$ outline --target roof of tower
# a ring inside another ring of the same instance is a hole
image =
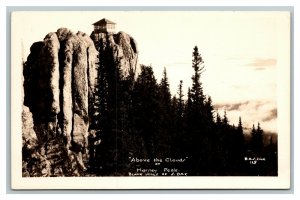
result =
[[[100,25],[113,24],[117,24],[107,19],[104,18],[94,23],[93,25]]]

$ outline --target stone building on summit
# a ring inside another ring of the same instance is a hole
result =
[[[98,21],[93,24],[94,26],[94,33],[113,33],[115,30],[115,25],[117,24],[107,19],[104,18]]]

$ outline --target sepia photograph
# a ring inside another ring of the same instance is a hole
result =
[[[12,125],[11,142],[12,155],[11,172],[13,189],[202,189],[288,189],[290,185],[290,75],[291,23],[290,11],[77,11],[18,11],[11,14],[11,85],[12,89],[11,118]]]

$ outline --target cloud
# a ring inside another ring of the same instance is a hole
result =
[[[227,111],[240,110],[241,108],[242,107],[250,103],[249,101],[245,101],[245,102],[238,103],[228,104],[218,104],[214,105],[214,106],[216,110],[221,109],[223,109]]]
[[[215,104],[214,107],[216,110],[221,109],[228,111],[238,111],[242,109],[252,108],[256,110],[262,109],[262,107],[265,111],[266,107],[265,109],[264,107],[270,103],[271,102],[265,101],[261,101],[257,100],[259,101],[247,101],[236,103],[231,103],[233,104],[228,103],[220,104]],[[272,119],[277,117],[277,109],[272,107],[270,111],[270,109],[271,108],[267,107],[268,111],[269,109],[270,115],[268,115],[264,121],[268,121],[268,118],[272,117]]]
[[[252,125],[257,125],[258,121],[260,123],[262,128],[266,131],[273,132],[277,132],[277,106],[276,101],[264,100],[253,100],[249,101],[245,101],[233,103],[229,103],[225,102],[225,103],[214,104],[214,109],[222,115],[223,111],[226,111],[228,119],[231,124],[237,124],[240,116],[242,118],[242,122],[246,132],[251,131]]]
[[[246,66],[256,67],[255,68],[255,70],[264,70],[267,68],[265,67],[276,66],[277,62],[277,60],[273,58],[268,58],[270,59],[256,59],[250,63],[246,64]]]
[[[263,118],[262,121],[265,122],[272,120],[277,118],[277,109],[275,108],[271,110],[270,109],[269,115]]]

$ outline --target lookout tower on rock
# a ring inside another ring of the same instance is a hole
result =
[[[94,26],[94,33],[113,33],[115,30],[115,25],[117,24],[107,19],[104,18],[98,21],[93,24]]]

